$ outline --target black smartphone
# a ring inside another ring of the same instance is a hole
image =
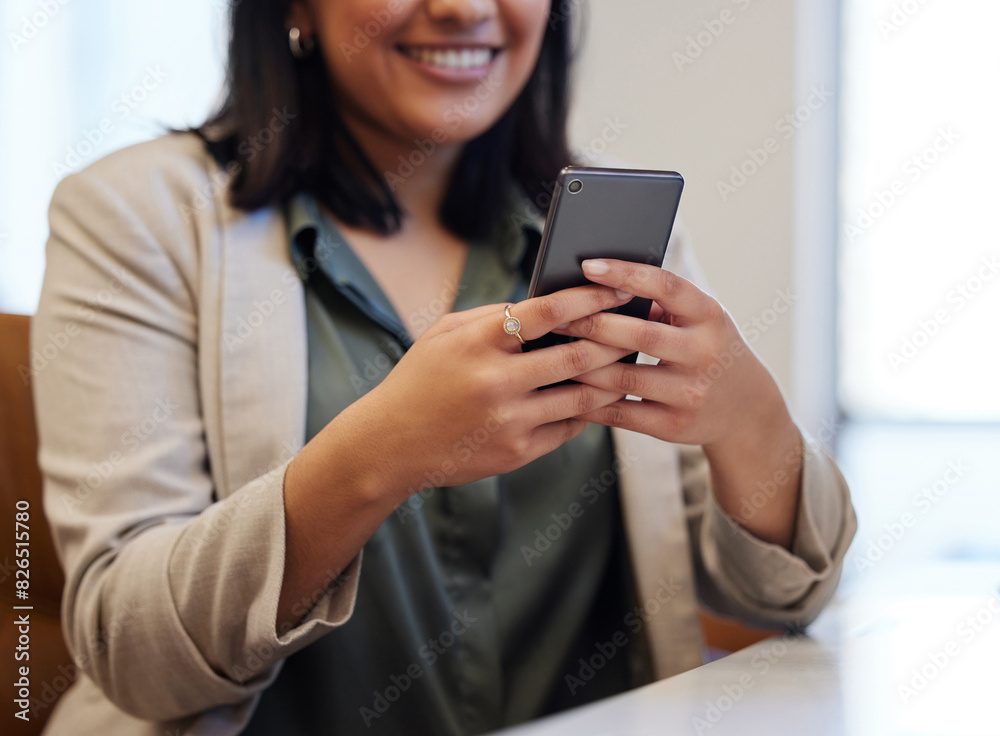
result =
[[[559,174],[545,224],[528,294],[529,298],[546,295],[562,289],[592,283],[584,277],[581,266],[584,260],[592,258],[608,258],[661,266],[677,212],[684,183],[681,175],[675,172],[600,168],[566,167]],[[644,319],[648,318],[651,307],[651,299],[637,297],[626,304],[611,311]],[[576,340],[551,333],[522,346],[525,351]],[[624,357],[622,362],[635,362],[637,353]]]

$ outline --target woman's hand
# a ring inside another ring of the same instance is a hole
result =
[[[550,451],[581,432],[588,423],[577,417],[620,400],[623,393],[583,384],[561,386],[539,392],[534,389],[609,365],[628,353],[627,349],[585,340],[522,354],[519,339],[504,332],[504,303],[444,316],[416,341],[382,383],[335,418],[302,453],[327,466],[341,478],[348,472],[348,486],[371,500],[377,499],[390,510],[424,487],[455,485],[515,469]],[[585,286],[522,302],[512,307],[510,313],[521,321],[521,336],[527,340],[542,336],[558,326],[624,303],[632,297],[602,286]],[[331,454],[340,456],[336,463],[329,460]],[[313,444],[324,449],[313,453]]]
[[[671,442],[702,445],[711,464],[714,490],[723,508],[761,538],[788,546],[793,535],[801,461],[801,437],[789,413],[776,382],[744,340],[729,314],[717,301],[681,277],[657,267],[612,260],[586,260],[583,273],[594,282],[654,300],[649,321],[610,313],[589,314],[556,331],[611,346],[645,353],[659,360],[658,365],[610,364],[574,377],[578,381],[602,390],[641,397],[642,401],[620,400],[579,415],[581,419],[642,432]],[[762,488],[769,490],[767,506],[747,518],[745,501]]]
[[[396,505],[423,487],[456,485],[517,468],[554,449],[581,432],[588,423],[576,417],[622,399],[622,393],[589,385],[565,385],[539,392],[537,388],[604,367],[627,355],[626,349],[586,340],[522,354],[519,339],[503,331],[504,303],[444,316],[411,347],[387,378],[354,406],[351,413],[363,412],[367,442],[361,443],[381,469],[376,475],[380,494],[392,489],[388,497]],[[614,289],[588,285],[512,305],[511,314],[521,322],[521,335],[526,341],[542,336],[558,326],[628,301],[631,295],[619,296]]]
[[[456,485],[518,468],[578,435],[588,423],[580,417],[622,399],[623,393],[585,384],[559,386],[539,392],[536,388],[600,369],[627,355],[630,350],[586,340],[524,353],[517,338],[504,332],[504,303],[444,316],[419,338],[381,384],[340,413],[297,454],[286,470],[284,489],[286,532],[285,570],[276,623],[279,631],[286,630],[302,617],[296,606],[322,580],[343,570],[393,509],[422,488]],[[633,297],[593,284],[514,304],[510,313],[520,321],[523,339],[538,338],[560,325],[623,304]]]

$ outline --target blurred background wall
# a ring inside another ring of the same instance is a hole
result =
[[[752,0],[723,0],[692,3],[679,0],[631,0],[589,3],[573,137],[584,151],[601,146],[603,130],[625,129],[607,144],[613,153],[634,166],[679,170],[687,180],[681,214],[693,236],[699,260],[717,297],[729,309],[756,351],[764,358],[793,403],[800,419],[814,432],[836,421],[834,393],[834,314],[836,137],[839,33],[837,3]]]

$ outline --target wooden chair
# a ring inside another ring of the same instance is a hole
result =
[[[37,463],[37,436],[30,381],[29,316],[0,314],[0,516],[0,651],[0,681],[6,686],[3,734],[40,734],[58,698],[75,679],[75,667],[65,645],[60,626],[60,607],[63,579],[42,505],[41,478]],[[21,666],[29,666],[30,695],[29,722],[14,717],[10,709],[21,710],[10,701],[11,686],[19,680]],[[28,614],[29,659],[16,661],[15,656],[22,634],[16,621],[18,615]],[[28,556],[16,557],[16,532],[23,532],[25,528],[16,526],[18,512],[28,514]],[[28,600],[19,600],[16,582],[25,578],[18,575],[18,560],[28,559]],[[31,605],[31,611],[15,611],[13,606]]]
[[[780,630],[771,630],[754,628],[726,618],[721,617],[703,608],[699,610],[699,615],[703,636],[711,658],[714,659],[747,647],[780,633]]]

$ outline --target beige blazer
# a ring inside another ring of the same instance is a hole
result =
[[[110,155],[60,184],[51,203],[47,272],[33,332],[33,365],[47,512],[66,574],[62,624],[81,675],[57,706],[48,734],[236,734],[250,717],[258,695],[276,677],[283,659],[349,619],[363,565],[360,555],[328,589],[317,591],[315,605],[297,628],[276,636],[275,619],[284,562],[283,476],[287,463],[303,445],[307,394],[306,333],[302,284],[290,261],[285,220],[278,209],[240,212],[225,203],[226,178],[193,135],[172,135]],[[621,468],[620,487],[646,647],[656,676],[664,677],[702,664],[702,648],[696,610],[698,595],[716,609],[758,624],[808,623],[833,593],[856,522],[845,483],[833,463],[808,441],[794,554],[751,537],[719,510],[709,491],[704,454],[625,431],[614,431]],[[680,235],[671,246],[667,266],[689,274],[686,239]]]

